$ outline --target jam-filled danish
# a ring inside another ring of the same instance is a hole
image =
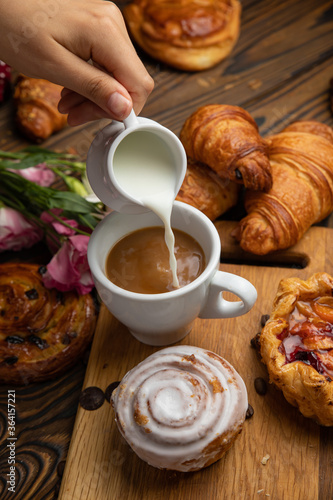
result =
[[[260,333],[260,350],[263,361],[267,367],[271,382],[281,389],[288,402],[297,407],[304,416],[314,418],[320,425],[333,426],[333,278],[326,273],[315,273],[306,281],[296,278],[289,278],[281,281],[273,304],[273,310],[269,319]]]

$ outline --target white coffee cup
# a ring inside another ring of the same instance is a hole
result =
[[[112,314],[122,323],[127,326],[134,337],[143,343],[155,346],[170,345],[184,338],[191,329],[193,321],[197,318],[224,318],[240,316],[248,312],[256,302],[257,292],[253,285],[242,277],[219,270],[221,247],[220,237],[214,225],[202,212],[187,204],[176,201],[173,207],[171,222],[173,228],[178,229],[192,236],[201,246],[205,254],[206,268],[198,278],[184,287],[166,293],[154,294],[145,294],[128,291],[113,284],[105,275],[106,260],[110,250],[121,238],[134,231],[147,227],[162,226],[161,220],[151,211],[134,216],[113,212],[106,216],[98,225],[91,235],[88,247],[88,262],[101,299]],[[231,292],[240,298],[240,301],[228,301],[223,298],[223,291]]]
[[[125,169],[125,178],[127,183],[132,182],[134,186],[141,181],[143,189],[149,180],[151,192],[156,194],[156,184],[154,185],[154,172],[158,173],[156,180],[160,182],[161,189],[165,189],[159,163],[163,152],[169,156],[170,170],[166,172],[166,177],[170,185],[174,200],[183,182],[187,166],[187,160],[184,148],[178,137],[168,129],[155,121],[142,117],[137,117],[133,110],[123,122],[114,121],[101,130],[96,136],[91,145],[87,157],[86,166],[87,176],[91,187],[96,196],[107,206],[119,212],[133,214],[145,212],[149,210],[140,196],[140,189],[135,195],[128,189],[131,185],[122,183],[116,171],[117,162],[121,161],[121,156],[127,153],[132,155],[127,164],[133,170],[129,173]],[[118,170],[123,175],[124,170],[123,165]],[[152,171],[145,171],[150,163]]]

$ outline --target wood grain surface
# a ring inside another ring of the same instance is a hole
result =
[[[155,88],[141,114],[159,122],[178,134],[186,118],[201,104],[226,103],[244,107],[256,119],[263,137],[278,131],[295,119],[316,119],[332,126],[333,122],[330,106],[330,81],[333,77],[333,0],[242,0],[241,35],[232,53],[227,60],[208,71],[191,74],[171,69],[155,61],[138,50],[140,56],[155,81]],[[182,479],[176,474],[167,476],[150,471],[143,481],[134,471],[130,488],[140,499],[140,486],[145,480],[156,494],[155,499],[162,498],[163,487],[170,481],[170,498],[179,498],[176,493],[179,484],[190,484],[188,494],[195,494],[197,487],[202,493],[215,468],[224,472],[217,482],[215,498],[227,498],[220,495],[221,481],[228,486],[241,484],[246,493],[240,499],[251,498],[251,494],[278,500],[293,498],[294,487],[305,498],[317,498],[324,500],[332,499],[332,430],[320,429],[302,418],[286,404],[271,388],[268,397],[262,398],[253,393],[252,402],[256,409],[255,417],[248,422],[243,434],[225,460],[201,474],[196,474],[190,479]],[[16,389],[17,403],[17,447],[19,451],[17,467],[19,471],[15,499],[51,500],[58,497],[59,482],[71,437],[85,372],[85,364],[81,363],[58,381]],[[62,151],[74,148],[84,159],[94,136],[107,122],[103,120],[75,128],[66,128],[43,143],[45,147]],[[103,499],[127,498],[114,496],[114,489],[103,490],[111,467],[124,470],[125,446],[115,449],[99,470],[96,464],[91,476],[86,476],[72,498],[80,498],[78,494],[95,482],[98,486],[93,495],[104,493]],[[0,107],[0,149],[17,150],[29,144],[15,129],[13,102],[10,100]],[[6,446],[7,418],[7,387],[0,387],[0,499],[15,498],[7,491],[8,453]],[[274,413],[274,428],[262,427],[271,449],[255,444],[249,437],[260,408],[267,417]],[[235,272],[246,273],[254,283],[261,282],[265,269],[257,259],[246,258],[246,264],[235,264],[233,252],[226,259]],[[298,269],[302,255],[295,255],[295,268],[273,267],[272,280],[292,272],[301,273],[306,271]],[[300,429],[298,455],[288,443],[293,429]],[[254,310],[256,325],[269,305],[270,290],[264,298],[263,311]],[[100,411],[106,412],[110,423],[113,417],[106,402],[100,410],[91,413],[89,417],[93,422]],[[242,363],[253,362],[253,353],[245,342]],[[103,426],[102,436],[106,447],[110,451],[109,428]],[[226,213],[223,219],[236,219],[243,208]],[[317,250],[312,257],[319,269],[324,263]],[[233,349],[233,338],[224,346],[226,358]],[[267,452],[272,457],[264,468],[259,461]],[[108,314],[104,310],[99,324],[110,324]],[[264,368],[258,360],[255,372],[264,375]],[[214,333],[217,327],[207,320],[205,327]],[[94,371],[89,371],[85,384],[92,384]],[[70,466],[66,470],[66,487],[74,485],[69,480]],[[126,338],[127,333],[117,324],[113,328]],[[285,266],[285,257],[280,253],[277,266]],[[200,332],[195,329],[186,341],[196,339]],[[205,334],[200,340],[201,345],[207,345],[209,336]],[[236,324],[247,330],[248,326],[241,318]],[[128,362],[119,368],[119,377],[129,366]],[[322,224],[333,227],[332,215]],[[269,436],[276,426],[275,445]],[[129,471],[135,458],[125,462]],[[111,364],[115,354],[111,352],[107,363]],[[95,443],[98,433],[87,438]],[[42,260],[44,252],[38,249],[36,253]],[[76,420],[76,433],[80,428],[80,420]],[[127,1],[117,1],[121,9]],[[112,341],[110,340],[107,347],[112,351]],[[256,469],[255,479],[250,475]],[[6,254],[2,258],[13,258]],[[88,456],[88,449],[83,452]]]
[[[313,273],[323,269],[333,274],[333,262],[331,250],[333,245],[333,229],[311,227],[304,239],[291,250],[284,253],[284,267],[280,267],[272,257],[266,264],[256,265],[248,261],[246,254],[237,250],[230,235],[234,222],[217,222],[222,244],[222,270],[240,275],[250,280],[258,289],[258,299],[252,310],[242,317],[222,320],[196,320],[192,332],[179,343],[202,347],[220,354],[234,366],[243,378],[247,387],[250,405],[254,408],[254,416],[245,422],[244,430],[231,450],[218,462],[206,469],[193,473],[184,473],[158,470],[146,464],[136,456],[118,432],[113,409],[107,401],[96,411],[88,411],[79,407],[60,493],[60,500],[102,500],[108,498],[123,500],[160,499],[253,499],[262,497],[278,499],[328,499],[333,497],[333,485],[330,479],[332,468],[331,460],[322,462],[322,443],[324,443],[326,457],[333,456],[332,428],[322,428],[309,419],[305,418],[283,398],[283,394],[269,384],[266,370],[250,341],[259,330],[262,315],[269,314],[279,281],[284,277],[297,276],[305,280]],[[105,391],[111,383],[122,379],[126,372],[149,355],[161,349],[144,345],[132,337],[126,328],[122,325],[103,308],[99,320],[84,382],[84,388],[96,386]],[[254,388],[254,379],[262,377],[269,385],[267,395],[259,395]],[[231,257],[240,263],[225,264]]]

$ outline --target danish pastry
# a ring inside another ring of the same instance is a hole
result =
[[[136,0],[124,7],[123,14],[130,34],[134,41],[147,53],[154,58],[171,66],[186,71],[198,71],[207,69],[217,64],[229,55],[238,39],[240,30],[241,4],[238,0],[180,0],[176,1],[168,0]]]
[[[187,472],[198,470],[215,462],[230,448],[242,429],[248,407],[247,392],[243,380],[231,365],[217,354],[197,347],[179,345],[163,349],[150,356],[127,373],[119,385],[112,394],[112,404],[115,411],[117,425],[121,434],[139,457],[154,467]]]
[[[243,250],[259,255],[263,255],[290,247],[297,243],[310,226],[321,221],[333,211],[333,149],[332,130],[328,125],[312,122],[296,122],[288,127],[282,132],[268,138],[269,156],[272,168],[273,180],[273,186],[267,193],[250,191],[246,192],[244,204],[248,215],[241,220],[233,235],[239,242]]]
[[[326,273],[315,273],[306,281],[296,278],[289,278],[281,281],[273,304],[273,310],[268,320],[260,333],[260,351],[263,361],[267,367],[271,382],[281,389],[288,402],[297,407],[303,415],[314,419],[320,424],[326,426],[333,426],[333,278]]]
[[[46,289],[43,284],[38,265],[25,263],[6,263],[0,265],[0,380],[5,383],[24,384],[45,380],[60,375],[76,362],[91,342],[96,322],[97,312],[93,297],[89,294],[80,296],[75,292],[59,292],[54,289]]]
[[[239,185],[228,179],[222,179],[211,169],[206,165],[188,158],[187,169],[183,183],[179,191],[176,199],[191,205],[203,212],[207,217],[213,221],[229,209],[237,204],[239,193]]]
[[[212,104],[200,107],[186,120],[180,133],[180,139],[183,144],[188,157],[207,165],[217,173],[222,179],[229,179],[237,183],[242,184],[248,189],[268,191],[272,185],[271,165],[269,161],[267,144],[261,137],[256,123],[249,113],[240,107],[228,105]]]

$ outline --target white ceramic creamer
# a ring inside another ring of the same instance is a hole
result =
[[[122,123],[114,121],[100,132],[93,141],[87,156],[87,174],[91,187],[100,200],[109,207],[119,212],[130,214],[137,214],[151,210],[161,219],[165,227],[165,238],[170,254],[170,265],[173,275],[173,284],[176,288],[178,284],[174,251],[174,238],[170,223],[171,212],[174,201],[184,179],[187,163],[186,153],[178,137],[166,128],[150,119],[138,117],[132,111],[128,118]]]

